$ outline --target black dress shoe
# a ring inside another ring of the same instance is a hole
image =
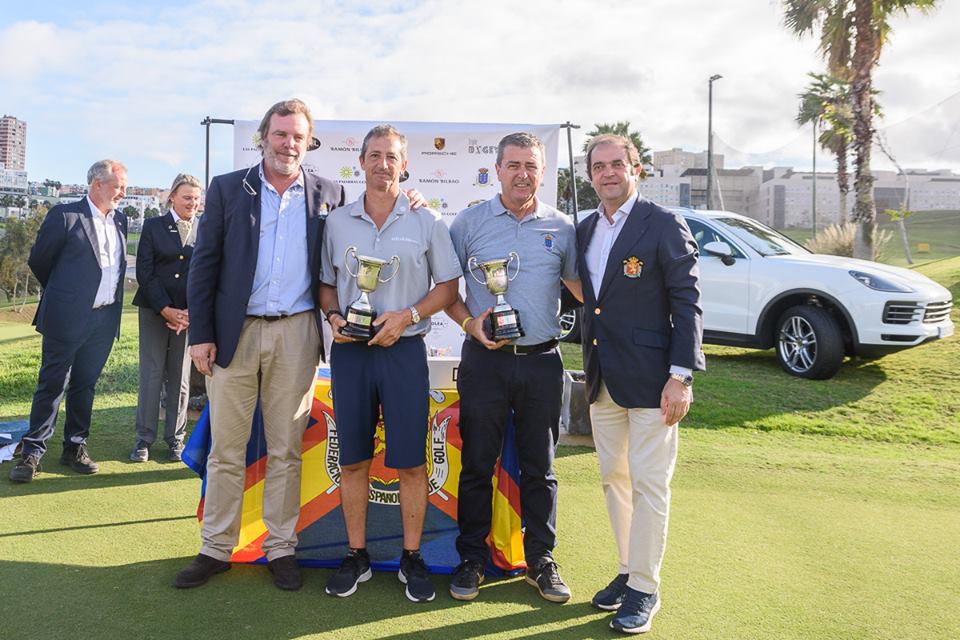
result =
[[[229,562],[221,561],[201,553],[197,555],[191,563],[184,569],[179,572],[176,576],[174,584],[175,588],[190,588],[200,586],[206,583],[212,576],[229,570],[231,566]]]
[[[38,456],[32,454],[28,454],[21,459],[14,467],[11,471],[9,475],[10,480],[17,483],[30,483],[34,477],[41,469]]]
[[[93,474],[99,472],[99,465],[89,456],[85,445],[82,444],[78,445],[65,445],[59,462],[63,465],[68,466],[74,471],[81,474]]]
[[[268,562],[268,567],[272,574],[274,583],[278,588],[285,590],[299,590],[303,584],[303,579],[298,565],[293,555],[288,555]]]

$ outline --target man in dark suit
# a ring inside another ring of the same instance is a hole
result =
[[[264,160],[255,167],[215,177],[209,186],[204,214],[200,218],[187,291],[190,356],[200,372],[207,376],[211,421],[212,446],[207,462],[200,554],[176,577],[175,586],[182,588],[203,585],[211,576],[229,569],[229,561],[239,536],[246,461],[245,455],[255,409],[259,397],[268,451],[262,516],[269,533],[262,544],[276,587],[297,590],[303,581],[294,558],[300,493],[302,436],[309,417],[311,387],[322,352],[321,313],[317,305],[320,277],[322,232],[326,213],[345,202],[341,185],[302,171],[301,164],[312,138],[313,122],[306,104],[296,99],[276,103],[263,117],[258,131]]]
[[[90,431],[95,385],[119,333],[125,269],[127,223],[125,215],[115,208],[124,196],[127,183],[127,169],[115,160],[101,160],[88,170],[89,193],[81,201],[52,207],[43,221],[28,260],[29,266],[44,290],[33,322],[42,336],[42,359],[31,409],[29,430],[22,440],[22,457],[9,475],[12,482],[29,483],[39,470],[48,439],[53,435],[60,402],[66,392],[66,413],[63,450],[60,462],[81,474],[95,474],[100,468],[88,455],[86,444]]]
[[[137,440],[129,457],[133,462],[145,462],[150,458],[149,449],[157,437],[161,388],[166,388],[164,439],[168,447],[168,461],[180,461],[185,439],[190,380],[190,360],[187,356],[187,329],[189,322],[187,303],[187,286],[190,262],[196,235],[195,215],[201,204],[202,188],[197,178],[187,174],[178,174],[174,180],[167,200],[168,212],[144,222],[137,252],[136,273],[139,288],[132,303],[139,307],[139,377],[138,400],[135,429]]]
[[[641,168],[637,148],[623,136],[600,135],[589,142],[586,167],[601,203],[597,211],[583,220],[577,228],[579,267],[583,285],[583,352],[591,420],[605,498],[619,554],[618,576],[592,598],[595,607],[618,611],[609,626],[624,633],[647,632],[660,605],[658,590],[667,530],[671,479],[676,459],[678,422],[686,415],[692,396],[692,371],[704,368],[697,245],[682,217],[640,197],[636,187]]]

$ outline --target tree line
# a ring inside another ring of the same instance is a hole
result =
[[[34,243],[39,227],[49,208],[47,204],[40,202],[33,202],[24,218],[11,217],[0,221],[0,285],[0,289],[4,294],[7,302],[12,304],[20,310],[34,296],[40,293],[40,285],[31,272],[27,262],[30,250]]]

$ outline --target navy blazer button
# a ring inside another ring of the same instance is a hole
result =
[[[594,312],[596,316],[601,314],[601,309],[598,307],[596,307]]]
[[[184,260],[185,259],[183,255],[180,255],[179,258],[180,260]]]
[[[594,346],[597,346],[598,344],[597,340],[595,337],[592,342]]]
[[[175,278],[179,278],[180,276],[180,274],[178,273],[174,275]]]

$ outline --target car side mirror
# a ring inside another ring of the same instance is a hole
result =
[[[706,244],[702,247],[703,251],[708,254],[719,258],[724,265],[729,266],[735,263],[735,259],[731,248],[727,243],[719,241],[713,241]]]

